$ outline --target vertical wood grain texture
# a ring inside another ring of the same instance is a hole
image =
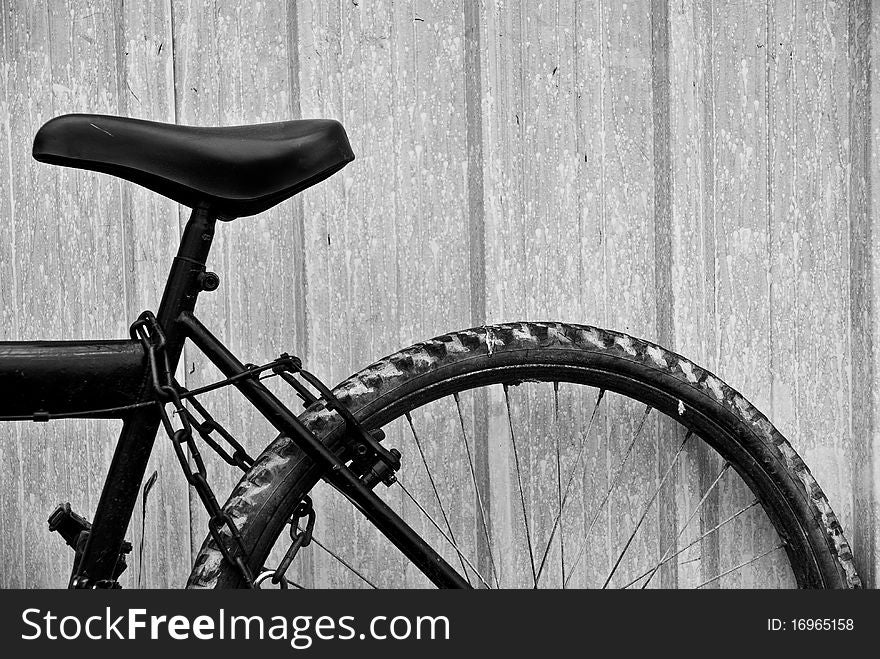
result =
[[[715,188],[714,201],[718,224],[716,273],[718,328],[716,370],[750,392],[751,399],[760,408],[767,408],[770,397],[770,326],[771,314],[768,275],[770,262],[768,192],[769,186],[766,60],[760,47],[767,39],[766,2],[755,2],[713,4],[709,39],[714,52],[712,72],[714,91]],[[750,551],[753,518],[743,516],[718,533],[718,568],[734,564],[740,554]],[[725,483],[719,494],[720,510],[734,510],[742,501],[743,493]]]
[[[717,315],[716,310],[716,267],[714,193],[714,121],[712,64],[714,51],[710,38],[713,17],[710,3],[672,3],[668,9],[669,33],[669,153],[672,185],[669,191],[671,208],[671,280],[673,303],[671,348],[712,370],[716,370]],[[717,463],[707,450],[687,450],[683,460],[679,493],[682,509],[693,509],[712,481]],[[714,493],[703,507],[700,524],[695,524],[683,537],[684,542],[690,542],[720,521],[718,494]],[[712,535],[702,543],[701,570],[718,572],[717,537]],[[682,577],[689,578],[692,567],[683,571]]]
[[[807,3],[768,11],[765,60],[767,72],[767,142],[770,317],[771,405],[769,414],[814,471],[847,526],[852,529],[853,503],[846,493],[852,488],[850,467],[854,440],[848,437],[851,413],[849,358],[827,348],[835,336],[841,349],[848,349],[849,296],[841,294],[849,289],[850,240],[847,175],[848,150],[857,152],[866,139],[851,140],[859,126],[851,125],[850,95],[855,92],[847,65],[850,45],[849,20],[855,5],[812,5]]]
[[[21,119],[12,120],[13,116],[23,116],[23,100],[29,93],[26,81],[39,56],[37,47],[31,48],[26,41],[23,17],[15,15],[5,6],[2,16],[3,57],[2,77],[4,94],[2,107],[4,171],[2,200],[4,221],[0,243],[3,290],[3,332],[6,339],[15,339],[19,337],[18,303],[19,297],[15,242],[16,199],[20,199],[18,208],[23,209],[22,174],[20,167],[13,168],[13,154],[17,154],[22,148],[21,132],[33,124],[30,120],[23,127]],[[24,488],[21,429],[17,426],[4,428],[0,445],[2,460],[2,501],[5,512],[2,517],[4,568],[1,575],[3,588],[26,584],[25,556],[32,546],[25,538]]]
[[[150,120],[174,122],[176,118],[174,79],[172,8],[169,0],[155,3],[117,3],[117,62],[120,114]],[[146,472],[148,478],[155,471],[159,475],[144,504],[143,496],[136,506],[129,535],[135,549],[127,584],[172,587],[186,579],[186,564],[180,559],[190,552],[188,488],[181,475],[171,444],[159,437]],[[138,186],[123,186],[121,207],[118,219],[125,231],[125,261],[126,321],[137,316],[143,309],[156,309],[180,233],[177,222],[178,210],[173,202]],[[143,539],[143,559],[140,549]]]
[[[52,172],[27,158],[16,158],[12,188],[15,252],[9,256],[16,261],[17,326],[5,325],[6,332],[52,339],[95,336],[96,332],[118,333],[125,313],[121,270],[113,268],[112,255],[123,252],[122,228],[117,220],[121,191],[118,182],[97,179],[72,170]],[[16,87],[11,106],[14,152],[27,156],[34,130],[57,113],[95,108],[99,112],[116,112],[117,102],[113,6],[87,2],[7,4],[7,24],[11,27],[6,47]],[[105,422],[78,422],[42,430],[24,425],[19,431],[22,448],[20,459],[22,532],[14,546],[24,549],[24,572],[19,583],[29,586],[57,586],[66,584],[65,568],[69,559],[63,546],[44,542],[46,513],[64,496],[81,510],[92,510],[98,499],[102,467],[109,461],[113,424]],[[35,297],[27,292],[41,290]]]
[[[410,0],[259,2],[213,0],[1,2],[0,105],[0,340],[122,337],[135,314],[156,304],[187,210],[134,185],[102,175],[41,165],[29,158],[32,136],[43,122],[66,111],[102,112],[193,125],[232,125],[306,117],[334,117],[346,124],[357,159],[339,174],[263,215],[221,225],[210,267],[223,277],[221,291],[203,296],[199,313],[244,361],[266,361],[284,349],[302,355],[308,368],[334,383],[390,351],[443,332],[485,322],[555,319],[609,327],[659,342],[719,374],[763,410],[801,453],[832,500],[870,586],[878,566],[878,439],[877,260],[874,256],[880,97],[874,79],[880,31],[870,2],[732,0],[527,2]],[[45,515],[61,499],[92,516],[118,427],[110,422],[68,422],[46,426],[0,426],[0,587],[64,585],[69,550],[46,532]],[[160,437],[151,467],[160,477],[148,501],[143,566],[136,558],[126,585],[168,586],[181,583],[205,532],[205,516],[179,474],[170,447]],[[489,391],[485,413],[473,395],[462,396],[463,422],[493,501],[488,522],[506,551],[502,571],[525,586],[530,578],[504,391]],[[546,509],[558,494],[555,456],[576,460],[575,443],[556,444],[555,429],[586,424],[593,401],[571,387],[559,388],[562,413],[553,415],[553,389],[530,385],[510,389],[511,410],[534,441],[526,453],[526,519],[541,551],[552,530]],[[651,420],[626,484],[588,542],[593,561],[578,566],[573,583],[596,586],[672,458],[659,422]],[[455,487],[471,479],[457,441],[460,426],[455,405],[413,415],[413,427],[447,438],[424,446],[427,461],[448,466],[436,485],[461,544],[478,552],[482,531],[473,495]],[[707,452],[688,448],[631,550],[634,564],[621,564],[621,581],[650,555],[649,538],[668,543],[719,469]],[[592,430],[597,449],[573,486],[571,513],[580,524],[592,514],[591,488],[607,486],[641,412],[605,400]],[[338,496],[320,494],[317,535],[352,560],[372,559],[372,577],[390,583],[404,563]],[[711,573],[756,547],[763,523],[745,515],[704,547],[701,565],[663,571],[654,586]],[[274,435],[232,392],[209,398],[220,419],[255,452]],[[441,513],[408,424],[399,422],[388,434],[407,460],[402,479],[438,520]],[[295,574],[305,585],[362,586],[316,549]],[[732,478],[712,497],[698,526],[705,529],[747,501]],[[556,582],[581,539],[575,528],[563,528],[547,557],[547,584]],[[191,387],[216,376],[204,360],[187,350],[180,374]],[[388,491],[421,531],[436,533],[400,492]],[[238,477],[217,459],[208,467],[221,492]],[[757,572],[747,569],[719,585],[750,585]],[[140,503],[128,537],[140,544]],[[772,558],[759,569],[780,571]]]
[[[850,230],[850,307],[852,367],[851,386],[852,419],[850,424],[852,441],[850,470],[851,490],[853,501],[852,541],[865,581],[876,586],[878,562],[877,532],[880,515],[877,505],[877,496],[880,474],[876,460],[878,452],[877,418],[877,330],[876,301],[878,262],[873,253],[873,243],[878,235],[872,224],[878,205],[875,196],[879,184],[875,163],[878,125],[878,86],[872,79],[872,57],[875,62],[879,47],[877,17],[872,16],[872,3],[860,2],[849,11],[848,63],[850,82],[849,111],[850,131],[849,178],[848,182]]]
[[[868,574],[869,583],[876,587],[880,556],[877,537],[880,526],[880,464],[877,457],[880,453],[880,436],[877,432],[880,397],[877,376],[880,371],[880,351],[876,350],[880,321],[876,315],[878,287],[875,283],[880,275],[880,259],[874,257],[872,247],[877,235],[873,223],[880,209],[880,169],[872,165],[880,155],[880,85],[873,78],[873,66],[880,52],[880,19],[869,10],[860,12],[863,21],[867,20],[869,28],[867,50],[860,49],[862,78],[866,83],[861,119],[869,142],[866,146],[863,183],[867,188],[865,192],[864,222],[855,238],[861,241],[862,250],[852,250],[854,255],[862,256],[862,260],[856,266],[858,275],[853,278],[855,292],[860,296],[861,302],[851,304],[853,309],[863,313],[861,317],[864,321],[853,340],[854,356],[866,369],[867,381],[856,389],[864,398],[853,401],[853,410],[859,410],[862,415],[854,419],[853,432],[860,438],[853,468],[853,498],[857,504],[854,534],[858,537],[854,541],[860,560],[860,568]]]
[[[295,98],[290,80],[288,24],[289,14],[285,3],[195,2],[172,2],[174,21],[175,83],[177,122],[192,125],[235,125],[285,120],[297,114]],[[205,323],[245,362],[262,363],[285,351],[296,352],[299,333],[305,329],[294,326],[302,294],[295,284],[303,247],[297,243],[297,225],[303,221],[298,202],[278,206],[260,216],[218,227],[209,267],[221,274],[223,284],[216,294],[204,295],[197,311]],[[267,422],[228,388],[204,399],[219,420],[254,455],[276,435]],[[186,350],[182,366],[186,383],[192,387],[217,379],[220,374],[196,351]],[[218,492],[229,491],[240,475],[214,455],[205,455],[213,488]],[[191,491],[192,549],[197,551],[205,535],[207,517],[198,498]]]
[[[425,2],[395,4],[390,2],[340,3],[298,2],[300,80],[302,116],[328,116],[362,128],[350,136],[357,159],[332,181],[304,194],[309,342],[306,365],[323,377],[336,382],[364,364],[403,345],[442,333],[449,324],[468,325],[470,283],[466,275],[469,265],[467,118],[464,75],[464,15],[461,3]],[[359,521],[361,515],[330,497],[320,505],[318,533],[338,544],[349,558],[362,560],[381,547],[373,572],[381,583],[391,582],[399,562],[398,553]],[[436,506],[408,428],[402,423],[388,441],[401,443],[411,462],[401,477],[426,502]],[[452,447],[434,444],[429,460],[451,459],[450,479],[464,468],[463,456]],[[358,585],[346,571],[329,570],[326,560],[316,579],[328,585]],[[439,483],[440,490],[448,491],[448,483]]]

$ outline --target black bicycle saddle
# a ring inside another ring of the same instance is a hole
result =
[[[230,127],[192,127],[105,115],[69,114],[52,119],[41,127],[34,139],[33,156],[37,161],[107,173],[134,182],[190,207],[202,206],[208,208],[227,220],[260,213],[328,177],[353,160],[354,156],[343,126],[338,121],[315,119]]]

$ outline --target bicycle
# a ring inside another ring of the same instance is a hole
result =
[[[196,128],[109,116],[77,114],[51,119],[35,135],[33,156],[41,162],[102,172],[134,182],[192,208],[156,314],[145,312],[132,324],[129,338],[103,341],[0,342],[0,420],[45,422],[69,418],[114,418],[124,422],[92,524],[63,505],[48,520],[75,550],[70,588],[117,588],[130,545],[124,540],[157,434],[167,434],[185,476],[209,514],[208,534],[193,565],[189,587],[302,587],[288,572],[305,547],[316,546],[333,558],[340,573],[372,587],[399,576],[439,587],[552,587],[747,586],[768,575],[799,587],[855,588],[861,585],[848,543],[824,493],[790,444],[755,407],[713,374],[665,348],[613,331],[553,321],[489,325],[439,336],[379,360],[331,390],[286,352],[264,365],[243,364],[194,314],[199,295],[221,285],[206,265],[217,223],[258,214],[336,173],[355,158],[343,126],[329,119],[219,128]],[[396,546],[405,562],[379,580],[317,539],[315,497],[326,499],[334,491],[363,516],[351,528],[330,527],[331,535],[362,528]],[[281,433],[255,460],[200,402],[197,396],[232,385]],[[224,379],[188,391],[174,376],[187,339],[219,369]],[[198,439],[244,474],[223,507],[210,486]],[[306,407],[299,416],[262,382],[269,377],[281,378]],[[722,565],[730,544],[757,544],[759,534],[772,539],[748,560]],[[424,427],[447,441],[424,442]],[[648,562],[632,567],[623,559],[637,555]],[[647,494],[627,509],[628,498],[641,490]],[[597,532],[597,523],[613,530],[610,540]],[[287,528],[290,540],[271,553]]]

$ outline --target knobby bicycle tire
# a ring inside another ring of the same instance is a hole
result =
[[[848,543],[826,497],[805,463],[786,440],[752,404],[710,372],[661,347],[621,333],[586,326],[556,323],[525,322],[478,327],[441,336],[390,355],[347,379],[333,390],[336,395],[367,428],[379,427],[397,415],[451,393],[491,383],[561,375],[573,383],[582,379],[650,405],[700,431],[701,438],[731,464],[760,502],[781,537],[799,587],[854,588],[861,586]],[[258,574],[297,502],[320,480],[320,472],[291,440],[281,435],[263,451],[250,471],[238,483],[224,507],[241,530],[251,569]],[[239,587],[243,584],[235,568],[226,562],[209,536],[196,558],[187,587]],[[343,455],[342,424],[338,414],[319,401],[303,413],[299,419],[331,449]]]

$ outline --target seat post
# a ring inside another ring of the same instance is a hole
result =
[[[157,318],[166,332],[171,331],[173,323],[183,311],[193,312],[199,294],[203,288],[205,267],[213,239],[217,217],[205,208],[198,207],[193,210],[182,235],[177,255],[175,256],[157,314]]]
[[[199,206],[193,210],[189,219],[185,226],[177,254],[174,258],[156,317],[165,334],[166,344],[165,350],[171,371],[175,372],[185,341],[185,336],[178,321],[182,313],[194,311],[199,294],[203,290],[213,290],[216,286],[208,286],[206,278],[206,263],[213,240],[217,216],[205,208]]]

